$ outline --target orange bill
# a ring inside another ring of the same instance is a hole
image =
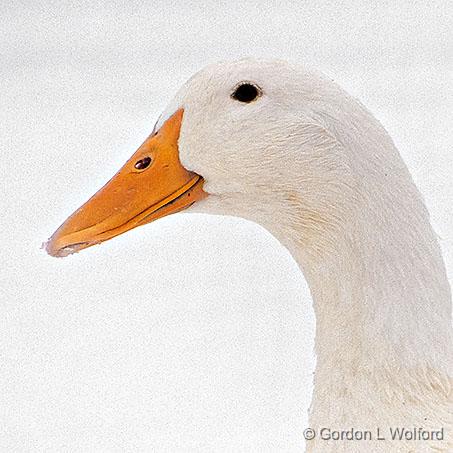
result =
[[[50,255],[62,257],[112,238],[140,225],[145,224],[167,215],[183,210],[206,195],[202,190],[203,182],[202,177],[185,169],[179,161],[178,142],[183,113],[181,108],[168,119],[157,133],[148,138],[110,181],[63,223],[47,242],[46,249]]]

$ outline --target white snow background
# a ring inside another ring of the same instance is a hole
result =
[[[386,127],[396,143],[425,198],[453,281],[453,4],[449,1],[231,1],[10,1],[0,5],[0,185],[1,189],[0,358],[0,451],[5,452],[302,451],[302,430],[306,427],[313,367],[313,317],[309,293],[303,277],[287,251],[263,228],[237,219],[178,214],[132,231],[110,241],[62,260],[49,257],[39,247],[64,220],[111,177],[149,134],[158,115],[183,82],[207,63],[250,56],[283,58],[321,69],[367,105]]]

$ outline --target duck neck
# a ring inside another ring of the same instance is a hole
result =
[[[450,290],[438,244],[431,228],[426,210],[418,194],[405,205],[401,204],[378,209],[371,202],[364,206],[336,238],[329,250],[312,252],[303,246],[304,237],[287,245],[304,273],[312,294],[316,319],[315,351],[317,356],[312,407],[312,423],[346,428],[352,424],[359,428],[370,423],[379,426],[381,418],[396,421],[396,414],[406,414],[405,424],[423,422],[423,414],[405,405],[413,395],[434,402],[438,414],[443,401],[453,415],[451,394],[453,361]],[[378,212],[387,214],[384,219]],[[398,399],[402,405],[395,404]]]

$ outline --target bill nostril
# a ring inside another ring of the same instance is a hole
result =
[[[134,166],[136,170],[142,170],[146,169],[149,166],[151,162],[151,158],[147,156],[147,157],[144,158],[137,161]]]

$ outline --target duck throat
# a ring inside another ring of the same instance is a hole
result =
[[[322,261],[302,265],[312,293],[317,323],[317,343],[319,364],[333,362],[338,366],[350,367],[355,363],[371,368],[391,363],[407,367],[428,364],[446,369],[446,354],[452,347],[450,290],[439,248],[429,228],[430,238],[406,236],[400,231],[390,235],[387,224],[386,232],[370,231],[370,228],[336,243],[336,252],[326,255]],[[379,229],[375,224],[373,230]]]
[[[311,413],[311,423],[313,427],[327,426],[346,429],[353,426],[359,429],[395,426],[426,426],[450,429],[453,436],[453,346],[450,289],[439,247],[429,222],[428,214],[414,186],[413,197],[405,197],[396,203],[385,203],[385,194],[373,203],[364,204],[354,217],[345,223],[345,227],[326,250],[313,252],[304,247],[304,238],[287,245],[304,273],[312,294],[316,319],[315,349],[317,357]],[[321,444],[318,451],[331,451]],[[350,444],[344,451],[354,451]]]

